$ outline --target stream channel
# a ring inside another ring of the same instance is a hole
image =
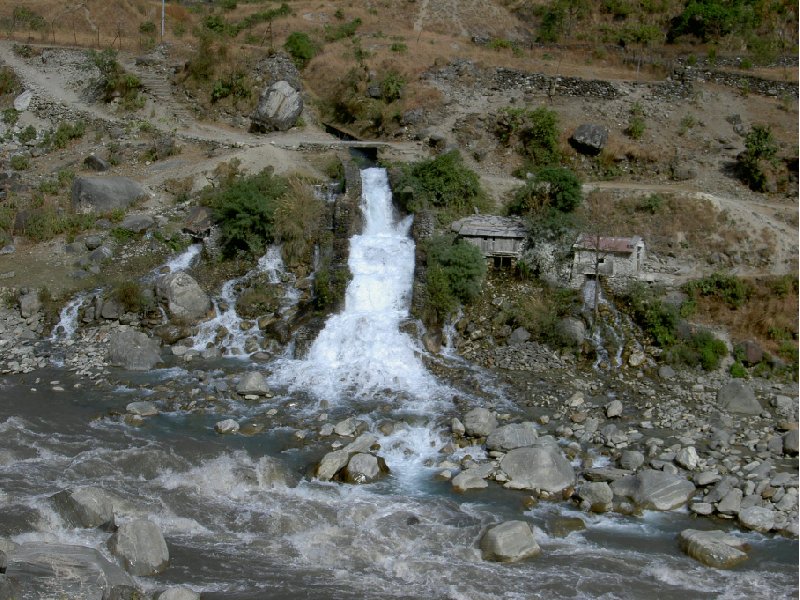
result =
[[[48,541],[96,547],[109,558],[105,531],[68,528],[49,504],[48,497],[66,487],[104,486],[131,502],[131,510],[155,521],[164,533],[170,552],[170,567],[158,577],[136,579],[144,589],[155,592],[170,585],[187,585],[208,599],[307,599],[450,598],[454,599],[603,598],[783,598],[797,595],[797,541],[732,530],[751,545],[749,561],[729,572],[705,567],[680,552],[676,537],[683,528],[719,528],[719,523],[693,518],[686,512],[648,512],[642,517],[586,514],[563,502],[541,502],[526,510],[523,494],[491,484],[489,489],[457,495],[449,482],[436,479],[450,419],[458,414],[452,402],[453,390],[430,374],[420,358],[425,350],[399,327],[408,318],[415,250],[408,233],[410,219],[396,219],[384,170],[363,170],[365,229],[352,239],[349,263],[352,275],[343,312],[331,317],[303,361],[283,356],[264,366],[231,357],[203,363],[206,386],[233,370],[262,369],[275,392],[274,398],[255,404],[232,396],[210,413],[163,412],[138,427],[127,426],[119,414],[130,401],[148,399],[150,387],[191,378],[191,371],[174,365],[144,373],[113,371],[116,388],[106,392],[54,365],[50,370],[0,379],[0,513],[0,534],[17,542]],[[380,439],[380,452],[392,472],[381,482],[364,485],[318,482],[308,470],[329,449],[329,445],[297,443],[298,422],[314,438],[324,412],[331,424],[352,415],[364,420]],[[486,526],[509,519],[525,519],[533,526],[543,553],[534,559],[508,565],[483,561],[477,544]],[[274,407],[273,426],[254,436],[215,434],[214,423],[229,417],[244,422]],[[564,517],[581,517],[587,527],[560,538],[552,533],[549,524]],[[514,400],[499,392],[494,405],[514,414]],[[452,458],[486,456],[476,447],[459,450]],[[381,435],[377,427],[387,419],[397,424],[390,435]],[[56,380],[65,391],[49,391]]]

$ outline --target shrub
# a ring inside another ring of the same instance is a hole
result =
[[[333,269],[330,264],[330,260],[323,260],[316,270],[313,285],[313,299],[315,308],[322,311],[334,308],[341,300],[344,296],[346,287],[348,282],[348,271],[341,269]]]
[[[516,327],[523,327],[530,333],[533,339],[553,347],[564,347],[570,343],[563,335],[559,326],[561,319],[571,314],[576,298],[576,292],[568,289],[556,289],[548,287],[538,288],[534,293],[521,294],[515,298],[511,314],[511,324]]]
[[[636,283],[629,287],[622,299],[634,320],[642,329],[648,335],[654,340],[657,345],[663,348],[669,347],[677,341],[676,330],[678,319],[678,311],[675,307],[665,304],[649,289],[644,284]]]
[[[458,150],[453,150],[429,160],[403,165],[397,189],[411,188],[413,192],[413,201],[406,209],[416,211],[428,205],[453,210],[457,212],[471,212],[474,207],[484,207],[487,203],[485,194],[481,187],[478,175],[465,166]]]
[[[24,222],[23,231],[25,235],[32,240],[38,242],[48,240],[60,234],[71,236],[94,226],[96,217],[91,214],[63,213],[52,206],[42,206],[29,212]]]
[[[544,210],[550,208],[563,213],[569,213],[579,206],[583,199],[581,184],[575,173],[568,169],[557,167],[547,167],[538,171],[534,177],[528,179],[524,185],[516,190],[512,201],[507,208],[511,214],[521,214],[540,213]]]
[[[227,50],[225,46],[214,48],[213,43],[212,36],[203,32],[198,36],[198,46],[196,51],[189,60],[188,69],[189,76],[196,81],[201,82],[210,80],[213,76],[215,70],[215,66],[218,60],[225,57]]]
[[[753,3],[746,0],[688,0],[682,12],[672,20],[667,36],[668,41],[673,42],[677,38],[683,35],[692,35],[705,42],[723,37],[736,30],[745,30],[755,24],[756,20],[752,5]]]
[[[55,132],[45,140],[48,144],[58,149],[62,149],[66,148],[70,141],[81,138],[85,132],[85,123],[82,121],[76,121],[75,123],[61,122]]]
[[[27,170],[30,166],[30,162],[28,157],[24,155],[19,154],[11,157],[9,164],[12,169],[18,171]]]
[[[284,45],[284,49],[290,54],[298,68],[303,68],[319,52],[319,48],[306,33],[294,31],[289,35]]]
[[[387,102],[391,103],[399,99],[401,96],[406,83],[405,79],[400,74],[395,71],[389,71],[380,82],[380,86],[382,98]]]
[[[9,108],[2,111],[2,122],[12,128],[15,125],[19,117],[19,113],[13,108]]]
[[[33,125],[29,125],[18,134],[17,138],[19,142],[24,144],[28,142],[36,139],[37,133],[35,128]]]
[[[138,99],[138,92],[142,86],[141,81],[134,75],[125,72],[117,60],[117,52],[112,49],[106,49],[100,52],[93,50],[87,51],[87,58],[100,72],[99,84],[103,90],[105,101],[110,101],[119,95],[125,104],[136,104]]]
[[[274,176],[271,169],[266,169],[255,175],[242,177],[232,177],[219,188],[208,191],[202,198],[203,202],[212,208],[215,221],[221,226],[221,248],[225,257],[231,257],[241,251],[256,255],[263,253],[265,246],[274,240],[274,213],[279,199],[287,190],[287,183],[283,178]]]
[[[22,25],[22,26],[34,31],[42,31],[46,29],[47,25],[45,18],[34,11],[25,7],[15,6],[12,13],[13,23]]]
[[[337,25],[336,26],[330,25],[325,25],[325,37],[326,41],[331,42],[354,36],[358,28],[362,23],[361,18],[356,18],[349,22]]]
[[[156,33],[157,29],[155,23],[151,21],[146,21],[139,24],[139,33],[147,35],[152,35]]]
[[[478,297],[486,272],[486,265],[482,254],[477,247],[463,240],[454,240],[452,236],[436,236],[428,241],[426,246],[428,271],[427,278],[428,306],[440,321],[450,314],[460,303],[467,303]]]
[[[745,150],[737,158],[737,164],[742,178],[754,191],[765,191],[767,187],[767,175],[764,169],[764,162],[774,161],[778,148],[770,127],[762,125],[754,125],[745,137]]]
[[[393,52],[404,54],[409,50],[407,44],[400,42],[395,42],[391,44],[390,49]]]
[[[642,136],[646,128],[646,124],[644,118],[644,111],[640,104],[636,101],[630,110],[630,116],[628,125],[626,129],[626,134],[634,140],[639,140]]]
[[[533,110],[521,108],[512,108],[508,107],[500,111],[496,119],[495,128],[495,134],[503,143],[510,144],[516,140],[521,154],[527,158],[536,166],[546,166],[557,163],[560,159],[558,118],[557,113],[544,107],[540,107]]]
[[[749,283],[735,276],[721,273],[715,273],[707,277],[684,284],[684,290],[690,297],[697,298],[698,296],[713,297],[734,309],[742,307],[747,301],[752,293],[753,289]]]
[[[233,95],[234,98],[247,98],[250,94],[250,86],[247,77],[244,73],[237,72],[229,74],[226,78],[215,81],[211,94],[211,99],[212,103]]]
[[[274,238],[282,244],[282,254],[287,265],[294,266],[304,262],[310,265],[314,246],[319,240],[321,219],[323,210],[322,201],[315,197],[307,185],[297,178],[291,178],[288,183],[288,192],[279,200],[274,213]]]
[[[4,67],[0,67],[0,95],[11,94],[16,94],[20,88],[20,84],[19,80],[14,72],[11,68],[3,66]]]
[[[730,375],[734,378],[747,378],[747,371],[741,362],[737,360],[731,365],[729,371]]]
[[[721,360],[727,353],[727,349],[724,343],[706,331],[700,331],[672,348],[668,355],[673,361],[694,367],[699,365],[707,372],[718,368]]]

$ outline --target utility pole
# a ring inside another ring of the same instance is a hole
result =
[[[163,42],[164,35],[165,31],[165,0],[162,0],[161,24],[161,41]]]

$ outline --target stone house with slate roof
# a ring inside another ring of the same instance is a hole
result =
[[[521,255],[527,235],[527,229],[522,219],[518,217],[507,217],[492,215],[471,215],[452,223],[451,228],[459,237],[479,248],[485,258],[491,259],[496,267],[511,266]]]
[[[645,258],[645,242],[640,236],[626,237],[605,237],[587,234],[581,234],[573,246],[574,255],[570,282],[573,288],[581,288],[586,279],[600,276],[610,283],[618,283],[622,284],[639,277]]]

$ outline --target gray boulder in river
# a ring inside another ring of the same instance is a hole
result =
[[[128,370],[135,370],[142,371],[149,370],[162,361],[160,353],[160,340],[149,338],[146,334],[128,328],[124,328],[112,333],[109,339],[108,358],[110,363]]]
[[[677,508],[685,504],[695,494],[695,485],[682,477],[661,471],[647,469],[636,474],[625,477],[611,483],[611,487],[616,497],[629,499],[640,508],[645,509],[665,511]]]
[[[125,209],[140,199],[148,197],[148,193],[140,184],[133,180],[125,177],[76,177],[72,184],[71,195],[73,208],[78,212],[87,213],[93,212],[98,214],[107,213],[117,209]]]
[[[679,541],[681,549],[692,558],[708,566],[721,569],[733,567],[748,559],[747,555],[743,550],[746,545],[745,541],[717,530],[703,531],[692,529],[688,529],[681,532],[679,536]]]
[[[575,475],[572,467],[555,443],[542,439],[533,446],[511,450],[500,462],[500,467],[508,476],[510,480],[505,486],[509,488],[539,490],[551,493],[557,493],[571,486],[575,481]]]
[[[133,598],[138,591],[131,577],[118,566],[110,562],[95,549],[79,546],[33,542],[20,545],[11,552],[8,559],[7,577],[19,585],[16,598],[63,598],[78,599]]]
[[[153,522],[143,519],[139,519],[121,525],[108,541],[109,548],[114,555],[120,558],[125,569],[134,576],[151,576],[163,572],[169,564],[169,554],[167,546],[160,529]]]
[[[159,279],[157,286],[158,295],[167,301],[168,307],[172,316],[182,320],[194,321],[206,315],[211,308],[211,302],[208,296],[191,276],[184,272],[177,272],[168,274]]]
[[[464,424],[467,435],[475,437],[487,436],[497,427],[497,420],[495,414],[484,408],[475,408],[468,412],[464,418]]]
[[[497,428],[489,434],[486,443],[487,449],[506,451],[533,445],[538,437],[537,428],[535,424],[531,422],[523,422],[502,426]]]
[[[50,498],[56,510],[69,525],[77,527],[93,528],[105,525],[113,521],[114,517],[114,504],[121,502],[117,496],[101,488],[93,487],[86,487],[74,490],[63,490]]]
[[[486,531],[481,539],[480,544],[484,560],[503,562],[513,562],[537,555],[542,551],[536,541],[532,530],[527,522],[518,520],[505,522],[490,528]]]

